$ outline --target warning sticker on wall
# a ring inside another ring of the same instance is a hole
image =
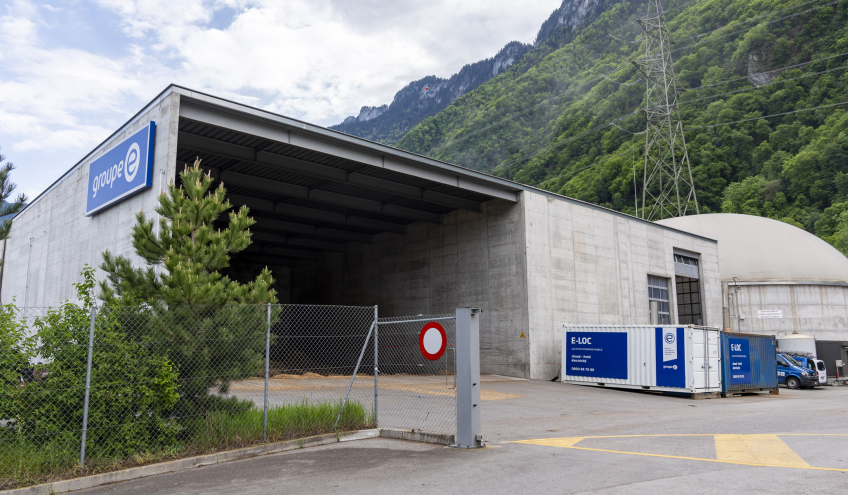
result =
[[[758,318],[763,319],[778,319],[782,318],[782,310],[758,310]]]

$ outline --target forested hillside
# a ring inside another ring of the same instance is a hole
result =
[[[848,0],[670,0],[664,4],[673,44],[674,69],[683,87],[680,106],[701,210],[754,214],[784,220],[824,237],[848,254],[848,19]],[[645,46],[637,18],[646,12],[646,2],[639,0],[598,0],[602,15],[570,33],[559,46],[538,47],[526,54],[516,66],[464,96],[438,114],[423,121],[399,140],[398,147],[634,214],[634,190],[641,198],[645,81],[632,62],[644,54]]]

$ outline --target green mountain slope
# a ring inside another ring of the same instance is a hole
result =
[[[674,44],[674,69],[684,88],[680,105],[701,210],[762,215],[787,221],[825,238],[848,247],[848,104],[848,0],[669,0],[664,6]],[[646,12],[646,3],[640,0],[598,1],[605,13],[570,36],[558,47],[540,47],[526,54],[516,66],[464,96],[438,114],[423,121],[399,140],[398,147],[634,214],[634,189],[641,199],[642,154],[644,150],[644,80],[631,62],[645,53],[636,18]]]

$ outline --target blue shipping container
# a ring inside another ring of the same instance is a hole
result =
[[[777,360],[776,362],[777,346],[775,337],[767,335],[745,334],[729,332],[722,332],[722,389],[723,395],[748,392],[767,392],[778,394]]]

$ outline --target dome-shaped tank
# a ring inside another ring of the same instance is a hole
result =
[[[783,222],[757,216],[738,214],[702,214],[661,220],[656,223],[718,240],[720,277],[724,281],[731,281],[735,277],[741,281],[750,281],[834,283],[848,283],[848,258],[823,240],[804,230]]]
[[[813,336],[793,332],[792,334],[777,336],[778,348],[780,351],[796,353],[808,353],[817,358],[815,339]]]

